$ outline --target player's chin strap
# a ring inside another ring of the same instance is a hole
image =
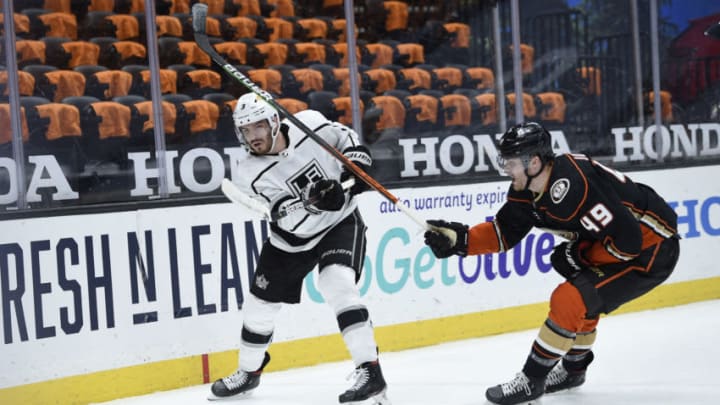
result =
[[[526,185],[524,189],[524,191],[530,190],[529,189],[529,187],[532,180],[542,173],[547,163],[546,161],[538,156],[540,158],[541,162],[541,166],[537,173],[534,175],[530,175],[528,171],[529,167],[529,163],[532,158],[531,156],[529,159],[525,160],[525,167],[524,174],[525,174],[527,178]]]

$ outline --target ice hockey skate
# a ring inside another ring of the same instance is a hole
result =
[[[486,398],[492,403],[500,405],[509,405],[535,403],[533,402],[545,393],[545,383],[544,379],[533,378],[526,376],[522,371],[516,375],[514,379],[508,382],[487,389],[486,394]]]
[[[355,378],[355,382],[352,387],[339,396],[339,402],[343,404],[354,404],[358,405],[363,404],[392,405],[386,395],[387,387],[378,360],[364,363],[357,367],[348,379]]]
[[[262,365],[258,370],[250,372],[244,371],[239,369],[229,376],[215,381],[211,387],[211,393],[207,400],[211,401],[229,399],[236,399],[250,395],[259,384],[261,375],[264,368],[270,361],[270,355],[266,352]]]
[[[548,375],[546,381],[545,390],[546,394],[578,387],[585,382],[585,370],[574,372],[569,372],[564,366],[561,361]]]

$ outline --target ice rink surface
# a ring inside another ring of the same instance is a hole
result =
[[[607,317],[601,320],[594,350],[596,357],[588,372],[588,380],[583,386],[573,391],[547,395],[534,403],[548,405],[614,405],[719,404],[720,389],[720,299],[681,306]],[[388,396],[394,405],[455,405],[488,404],[483,395],[487,387],[508,381],[521,369],[537,330],[520,332],[455,342],[400,352],[381,353],[381,362],[388,385]],[[115,405],[185,405],[237,403],[243,405],[310,405],[337,404],[337,395],[352,384],[345,379],[352,371],[352,362],[343,362],[263,374],[261,385],[251,396],[241,400],[212,402],[206,400],[210,384],[108,402]]]

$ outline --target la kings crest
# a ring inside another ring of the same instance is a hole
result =
[[[289,177],[286,181],[290,189],[298,196],[302,195],[302,190],[306,188],[308,185],[328,177],[320,164],[316,159],[312,159],[309,163],[304,166],[297,172]]]

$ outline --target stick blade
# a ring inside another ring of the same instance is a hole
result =
[[[206,4],[198,2],[192,6],[192,19],[193,31],[196,33],[206,33],[206,18],[208,10],[208,6]]]
[[[221,184],[221,189],[224,195],[232,202],[242,205],[247,208],[267,219],[270,218],[270,211],[266,206],[253,199],[244,193],[234,184],[229,179],[225,178]]]

